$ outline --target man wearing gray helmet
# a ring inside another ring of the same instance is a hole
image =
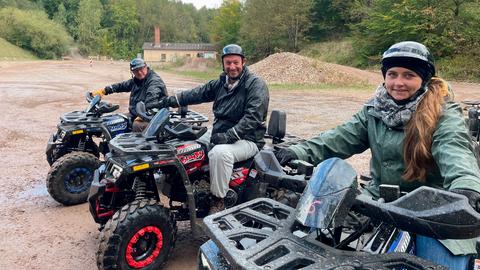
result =
[[[138,116],[136,110],[136,104],[141,101],[145,103],[147,107],[151,107],[151,105],[157,103],[168,95],[165,84],[159,75],[149,68],[143,59],[139,58],[135,58],[130,63],[130,70],[133,78],[122,82],[110,85],[102,89],[96,90],[91,93],[93,96],[98,95],[106,95],[119,92],[130,92],[129,107],[129,111],[128,115],[131,121],[133,122],[132,127],[133,132],[140,132],[149,124],[141,120]]]
[[[265,123],[267,114],[269,99],[269,93],[266,83],[260,78],[250,72],[245,64],[245,56],[241,47],[235,44],[231,44],[223,47],[222,56],[223,72],[219,79],[210,81],[206,84],[193,89],[181,92],[173,96],[164,99],[155,107],[176,107],[213,101],[213,113],[215,117],[212,130],[198,140],[206,144],[211,143],[215,146],[208,152],[210,172],[211,190],[213,196],[210,210],[210,214],[220,211],[225,208],[224,199],[229,187],[229,183],[234,163],[245,160],[255,155],[264,144],[264,136],[266,129]]]

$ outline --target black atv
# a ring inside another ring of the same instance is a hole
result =
[[[125,115],[119,114],[108,114],[118,109],[119,105],[113,105],[102,101],[99,95],[93,97],[87,92],[87,100],[89,104],[86,110],[82,111],[72,111],[60,117],[60,122],[57,126],[57,132],[51,136],[47,144],[46,154],[47,160],[51,167],[46,180],[47,189],[50,195],[57,201],[65,205],[72,205],[82,203],[86,201],[94,170],[100,166],[100,154],[105,155],[108,151],[108,141],[119,134],[131,131],[129,120]],[[93,139],[97,137],[100,141],[98,145]]]
[[[118,136],[110,141],[110,152],[107,156],[106,161],[96,172],[89,196],[90,210],[95,221],[101,225],[102,230],[97,258],[98,269],[157,269],[164,264],[174,245],[177,221],[190,220],[193,236],[198,238],[201,234],[196,218],[203,218],[208,214],[211,198],[209,182],[208,151],[209,146],[195,141],[208,130],[201,124],[207,121],[206,117],[191,111],[176,113],[163,109],[156,114],[143,134],[125,134]],[[305,185],[305,176],[288,176],[282,181],[270,184],[270,179],[257,180],[265,176],[263,171],[270,166],[271,160],[275,158],[271,152],[260,152],[256,157],[234,165],[234,169],[225,201],[227,208],[256,197],[269,196],[290,201],[298,199]],[[272,143],[270,147],[288,146],[297,137],[287,136],[287,142],[281,138],[285,136],[285,112],[273,111],[268,128]],[[137,111],[144,116],[144,108],[137,106]]]
[[[413,246],[412,233],[419,234],[438,239],[470,239],[480,235],[480,215],[470,206],[466,197],[446,191],[430,188],[425,186],[406,194],[400,192],[398,186],[381,186],[380,192],[381,198],[377,201],[359,192],[355,172],[345,161],[334,158],[319,165],[304,191],[296,209],[267,198],[256,199],[204,218],[207,233],[211,239],[200,247],[198,259],[198,269],[272,269],[411,269],[447,269],[443,267],[410,254]],[[273,178],[279,172],[270,172]]]

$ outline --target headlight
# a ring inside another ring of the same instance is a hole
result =
[[[116,179],[120,178],[121,175],[123,171],[123,169],[119,166],[115,164],[113,164],[110,170],[111,175]]]
[[[63,140],[64,136],[65,138],[66,133],[66,132],[67,131],[63,130],[59,133],[58,138],[61,140]]]
[[[203,270],[210,270],[211,268],[206,257],[203,252],[200,251],[199,254],[199,265],[198,269]]]

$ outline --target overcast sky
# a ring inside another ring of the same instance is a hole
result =
[[[221,6],[222,0],[181,0],[182,2],[187,3],[191,3],[198,9],[203,8],[201,7],[205,6],[208,8],[218,8]]]

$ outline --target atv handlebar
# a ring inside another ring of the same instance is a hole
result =
[[[369,196],[361,194],[356,197],[353,209],[357,212],[383,221],[394,225],[400,229],[411,232],[439,239],[468,239],[480,236],[480,214],[475,211],[470,205],[466,197],[458,194],[443,190],[422,186],[392,202],[388,203],[384,203],[374,200]]]
[[[93,113],[99,115],[99,116],[105,113],[109,113],[114,111],[118,109],[120,105],[104,102],[101,101],[101,97],[100,95],[92,96],[91,92],[86,92],[86,99],[89,104],[89,105],[85,111],[85,112],[89,113]]]

